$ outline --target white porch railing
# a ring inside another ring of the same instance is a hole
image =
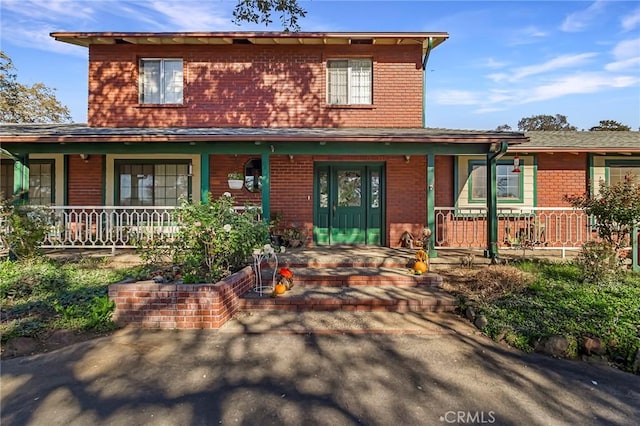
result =
[[[500,247],[554,249],[579,249],[583,243],[592,239],[595,235],[592,228],[592,221],[583,211],[570,208],[543,208],[535,207],[518,208],[498,208],[498,241]],[[486,248],[486,219],[487,209],[483,207],[471,208],[435,207],[435,245],[437,249],[452,248]]]
[[[175,236],[180,226],[174,215],[175,206],[157,206],[151,207],[129,206],[50,206],[51,216],[51,221],[49,229],[42,243],[42,248],[63,248],[67,247],[86,248],[135,248],[140,241],[150,242],[156,239]],[[238,212],[244,211],[248,207],[242,206],[237,206],[233,208]],[[256,206],[256,219],[261,220],[260,208]],[[3,228],[0,223],[1,232],[11,232]],[[3,245],[0,237],[0,249],[6,249]]]

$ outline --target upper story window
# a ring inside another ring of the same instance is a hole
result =
[[[345,59],[343,60],[327,60],[327,103],[335,105],[356,105],[361,104],[368,105],[372,104],[372,59]]]
[[[183,100],[183,59],[141,59],[140,62],[139,100],[141,104],[182,104]]]

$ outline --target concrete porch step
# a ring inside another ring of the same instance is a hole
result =
[[[271,297],[269,293],[260,294],[252,291],[242,296],[239,305],[239,310],[273,310],[296,311],[364,311],[387,312],[435,312],[454,311],[457,305],[457,299],[445,292],[436,288],[423,286],[360,286],[348,287],[295,285],[292,290],[276,297]]]
[[[314,286],[349,287],[354,286],[404,286],[408,287],[425,286],[440,287],[444,281],[440,275],[433,273],[428,273],[420,275],[411,274],[409,268],[369,267],[291,267],[294,274],[294,281],[295,285]],[[263,269],[263,280],[269,281],[272,276],[272,271]]]
[[[432,336],[438,336],[450,334],[467,334],[472,330],[468,323],[455,314],[449,313],[417,312],[401,313],[393,312],[308,311],[304,312],[292,311],[252,310],[239,312],[219,330],[222,333],[253,334],[273,333],[278,334],[414,334]]]

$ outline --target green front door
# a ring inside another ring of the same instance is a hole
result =
[[[314,236],[316,244],[324,245],[331,244],[360,244],[381,245],[383,232],[382,222],[383,212],[383,164],[357,163],[317,163],[315,170]]]

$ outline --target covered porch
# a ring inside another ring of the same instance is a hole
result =
[[[497,160],[506,153],[508,146],[527,140],[521,133],[419,129],[365,128],[352,129],[324,128],[295,129],[203,128],[196,129],[92,128],[78,125],[18,126],[3,125],[0,129],[3,140],[3,166],[11,161],[11,190],[28,202],[51,205],[52,215],[51,229],[44,241],[45,247],[109,247],[113,249],[131,247],[134,241],[159,235],[171,235],[180,224],[170,215],[179,199],[176,194],[181,191],[187,199],[198,201],[230,191],[238,203],[237,208],[256,208],[262,220],[269,221],[278,213],[289,223],[296,223],[308,236],[307,245],[363,244],[397,247],[405,230],[419,236],[424,227],[431,230],[430,250],[433,257],[439,240],[436,219],[436,194],[439,189],[436,162],[438,156],[467,155],[486,158],[487,194],[484,241],[468,247],[483,247],[486,257],[497,257],[499,230],[495,185]],[[35,196],[31,167],[48,163],[52,183],[49,188],[50,201]],[[254,165],[253,187],[235,191],[227,188],[227,173],[246,168],[248,163]],[[144,186],[157,181],[153,170],[170,170],[179,170],[172,175],[162,175],[163,182],[176,182],[174,187],[167,183],[160,187]],[[173,196],[174,203],[163,202]]]

